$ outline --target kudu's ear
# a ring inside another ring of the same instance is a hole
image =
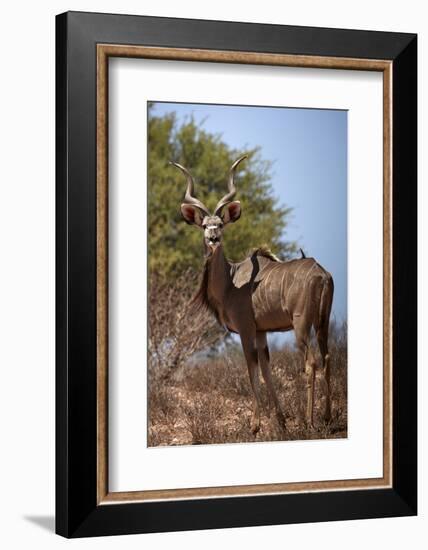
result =
[[[240,201],[234,201],[229,203],[224,207],[222,217],[224,225],[225,224],[236,222],[240,218],[241,214],[241,208]]]
[[[200,227],[202,226],[203,217],[204,217],[199,208],[193,205],[184,203],[181,206],[181,212],[184,219],[187,223],[192,225],[196,225]]]

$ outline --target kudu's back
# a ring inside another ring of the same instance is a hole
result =
[[[251,296],[252,310],[258,331],[288,331],[293,329],[296,319],[309,326],[314,326],[315,330],[321,327],[328,327],[333,297],[334,288],[332,276],[312,258],[299,259],[283,262],[278,260],[272,255],[263,251],[256,251],[253,255],[239,264],[235,264],[233,272],[234,287],[240,288],[247,286]]]

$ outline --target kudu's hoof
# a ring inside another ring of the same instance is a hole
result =
[[[305,420],[304,425],[306,429],[306,430],[310,431],[315,430],[315,427],[313,422],[314,421],[306,419],[308,420]]]
[[[254,436],[255,435],[260,431],[260,422],[253,422],[252,420],[251,425],[251,430]]]
[[[325,414],[323,415],[323,419],[326,424],[329,424],[331,421],[332,420],[331,413],[327,414]]]
[[[284,414],[283,415],[282,411],[277,411],[276,414],[277,420],[279,424],[282,428],[286,428],[286,422]]]

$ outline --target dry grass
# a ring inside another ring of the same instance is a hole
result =
[[[347,437],[347,353],[346,326],[338,328],[332,326],[329,344],[331,360],[332,419],[327,425],[322,418],[324,399],[321,382],[317,379],[315,387],[315,429],[306,429],[303,422],[306,397],[305,384],[301,373],[302,367],[299,355],[292,346],[285,346],[281,349],[271,350],[271,363],[276,391],[286,418],[286,430],[281,429],[273,410],[269,417],[267,391],[261,378],[262,405],[261,426],[260,432],[254,437],[250,428],[252,397],[246,365],[240,347],[231,342],[221,351],[213,352],[211,357],[201,353],[194,355],[176,368],[172,376],[165,377],[149,376],[149,415],[148,446],[202,444],[335,438]]]
[[[215,348],[224,340],[225,332],[218,324],[213,316],[208,312],[195,306],[193,299],[194,290],[198,283],[199,275],[190,269],[178,276],[172,284],[153,274],[150,278],[149,307],[149,378],[152,383],[161,380],[166,383],[186,361],[200,351]]]

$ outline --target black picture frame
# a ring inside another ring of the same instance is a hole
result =
[[[73,12],[69,12],[56,17],[56,408],[56,533],[66,537],[74,537],[296,523],[416,515],[417,508],[417,35],[411,34],[271,25]],[[392,272],[394,281],[392,295],[392,325],[393,479],[391,488],[332,491],[221,498],[97,504],[97,471],[96,274],[97,268],[96,245],[97,230],[96,221],[97,122],[96,117],[96,47],[99,43],[275,53],[311,56],[326,56],[392,61],[392,182]]]

